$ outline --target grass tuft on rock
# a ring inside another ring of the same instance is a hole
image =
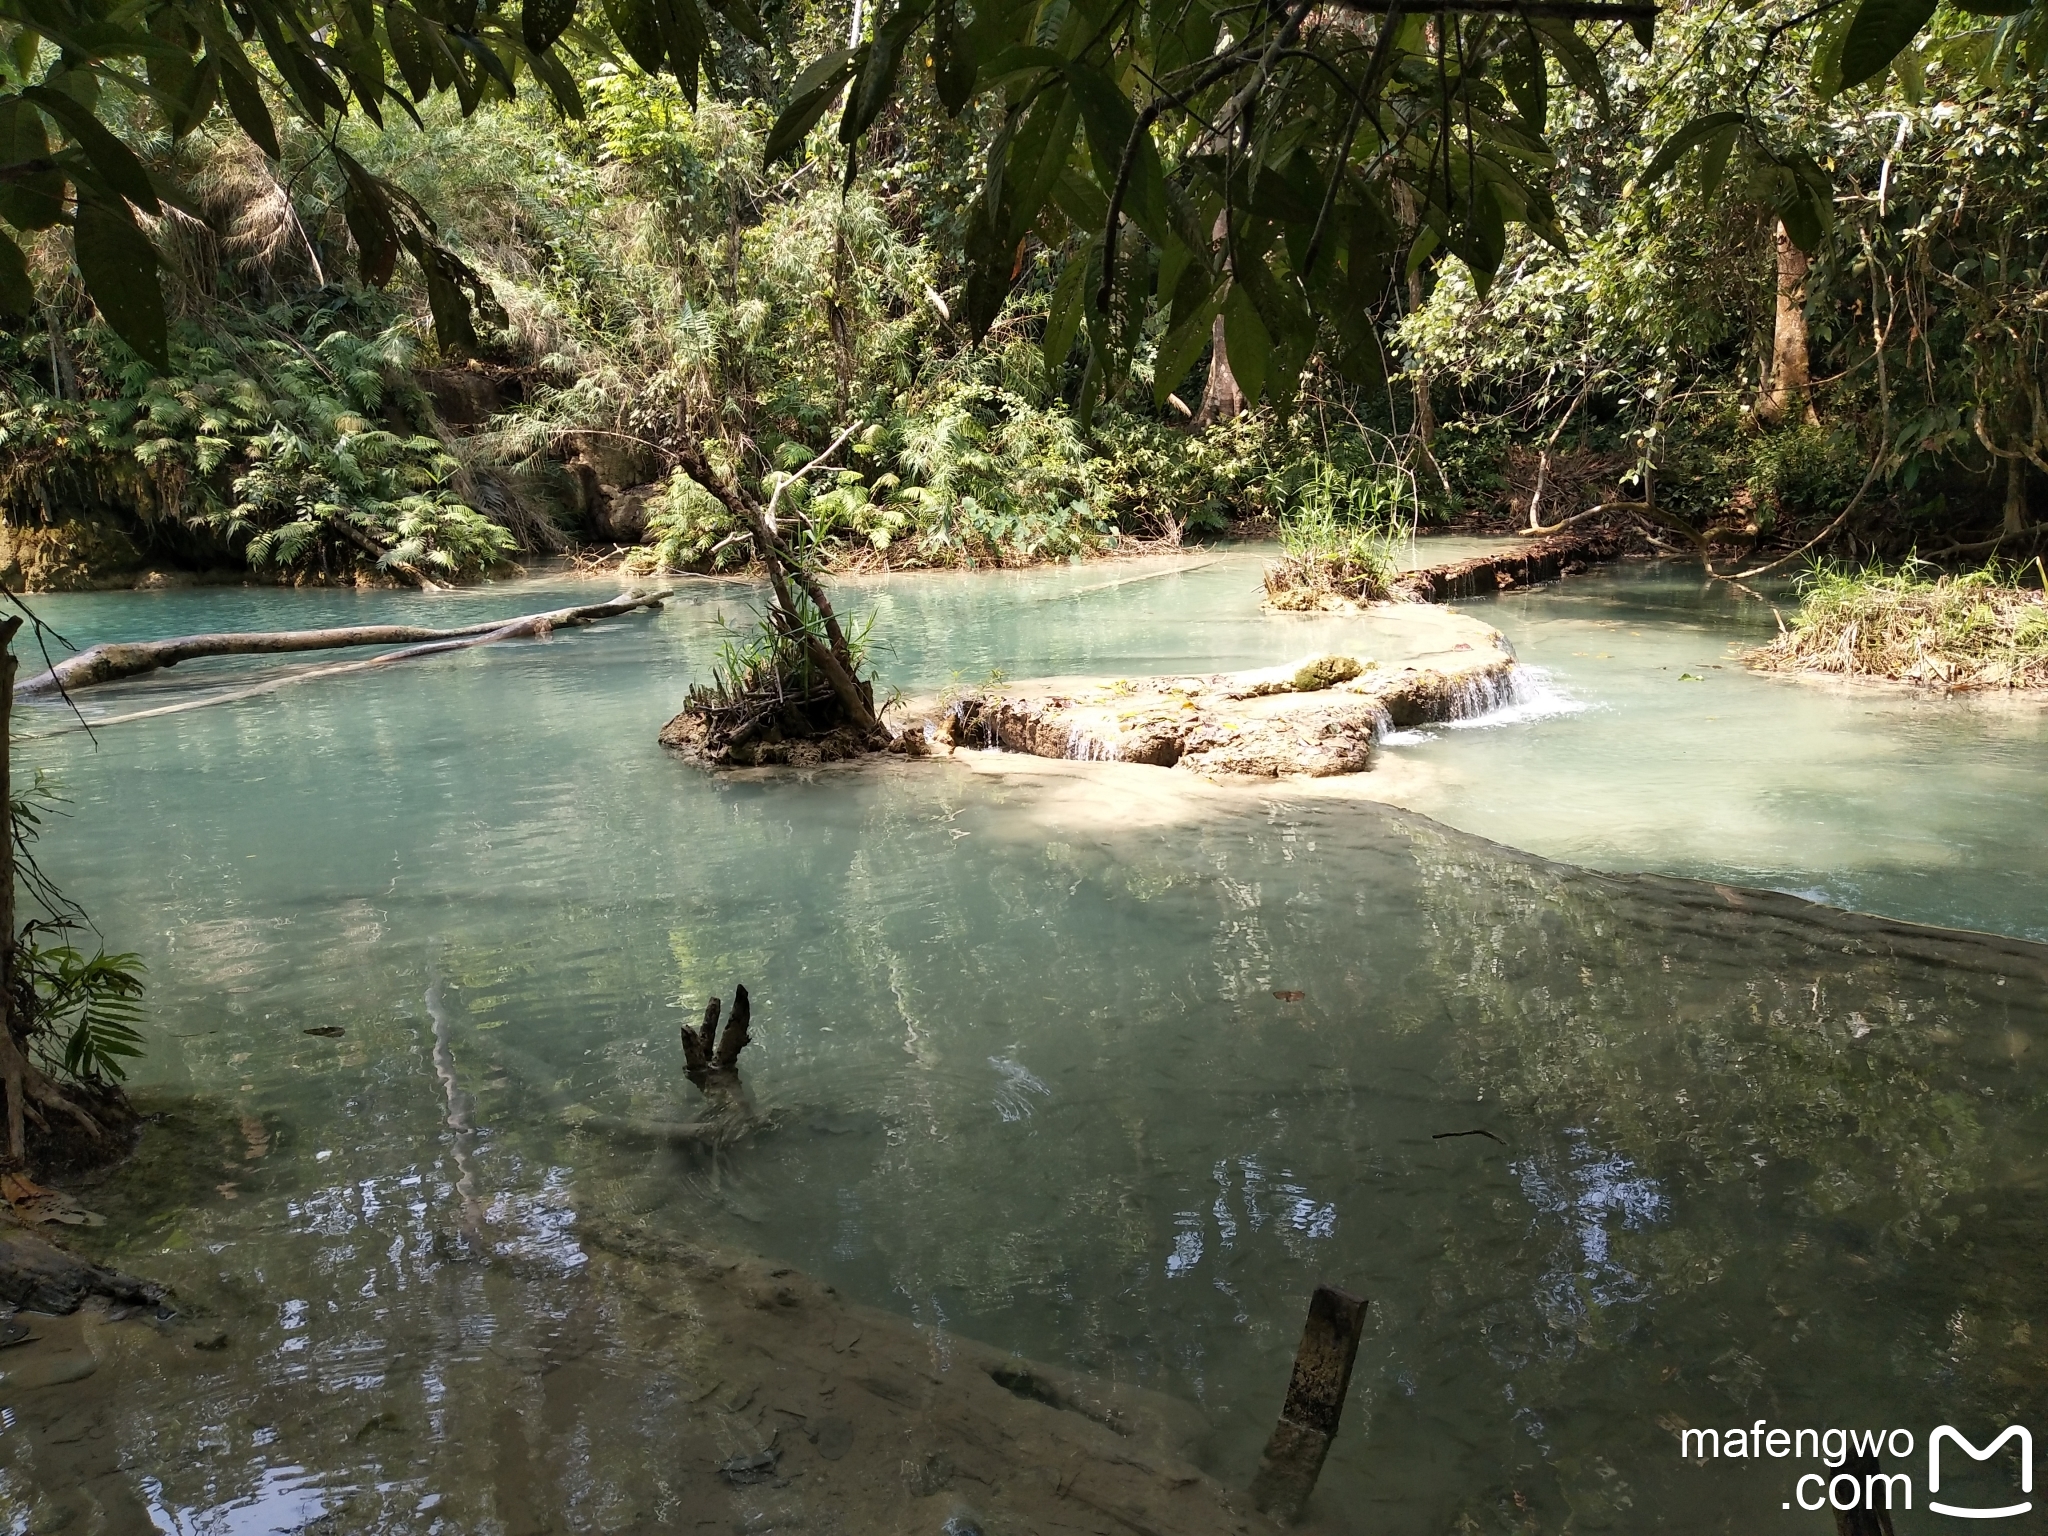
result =
[[[1408,529],[1401,520],[1396,488],[1378,478],[1346,475],[1326,462],[1299,489],[1278,520],[1282,558],[1267,565],[1263,578],[1269,607],[1285,611],[1341,610],[1394,597],[1393,583],[1400,570],[1396,552]]]
[[[1803,579],[1801,609],[1777,640],[1745,658],[1752,669],[1888,679],[1947,689],[2048,688],[2048,594],[2016,585],[2020,572],[1992,566],[1959,575],[1933,574],[1923,562],[1909,561],[1899,569],[1819,567]]]

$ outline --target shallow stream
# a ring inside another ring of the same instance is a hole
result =
[[[584,1262],[574,1225],[597,1215],[776,1258],[948,1335],[1154,1387],[1200,1407],[1210,1470],[1242,1485],[1272,1424],[1309,1290],[1330,1280],[1373,1302],[1348,1416],[1318,1497],[1321,1524],[1350,1532],[1829,1529],[1831,1515],[1780,1511],[1803,1464],[1682,1462],[1682,1426],[1977,1426],[2037,1415],[2048,1383],[2048,1293],[2037,1236],[2048,1167],[2048,950],[2048,829],[2034,809],[2048,737],[2042,712],[1829,690],[1742,674],[1728,649],[1771,625],[1768,605],[1701,591],[1681,574],[1630,568],[1478,605],[1544,674],[1514,717],[1404,740],[1362,784],[1212,786],[1166,770],[987,758],[711,778],[654,745],[745,589],[691,582],[663,614],[326,681],[26,745],[75,803],[39,845],[43,862],[151,972],[151,1046],[137,1080],[167,1117],[135,1164],[92,1193],[110,1223],[84,1240],[222,1325],[223,1349],[126,1382],[106,1468],[90,1486],[57,1486],[47,1453],[0,1411],[0,1507],[20,1530],[480,1530],[732,1528],[730,1513],[661,1507],[656,1370],[600,1318],[602,1383],[577,1411],[553,1412],[539,1383]],[[914,693],[986,677],[1217,670],[1382,644],[1373,622],[1262,616],[1254,552],[1177,562],[852,582],[876,613],[884,678]],[[594,599],[589,584],[537,580],[448,596],[237,591],[49,597],[40,606],[75,641],[405,617],[464,618]],[[748,1084],[778,1128],[716,1158],[639,1144],[613,1126],[693,1114],[675,1032],[736,981],[756,998]],[[202,695],[209,677],[270,675],[271,663],[172,672],[86,696],[102,717]],[[1895,917],[2010,935],[1933,934],[1736,887],[1802,891]]]

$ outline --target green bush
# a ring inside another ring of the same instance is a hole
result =
[[[1773,519],[1833,516],[1854,496],[1867,464],[1852,432],[1842,428],[1828,429],[1809,422],[1779,428],[1763,435],[1750,452],[1747,484],[1761,525],[1769,528]]]

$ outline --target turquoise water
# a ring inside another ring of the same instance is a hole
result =
[[[2041,835],[2007,799],[2040,735],[2034,716],[1830,697],[1711,666],[1753,617],[1688,596],[1679,578],[1626,572],[1479,607],[1551,674],[1554,715],[1392,747],[1382,786],[1443,823],[1318,786],[1207,787],[1161,770],[983,760],[709,777],[653,742],[743,599],[737,587],[693,583],[662,614],[298,687],[24,746],[75,802],[39,850],[110,938],[149,961],[152,1041],[139,1081],[171,1117],[140,1166],[99,1193],[107,1256],[168,1281],[233,1340],[184,1374],[129,1382],[103,1487],[52,1487],[39,1451],[0,1415],[0,1505],[25,1529],[263,1530],[327,1516],[335,1529],[525,1530],[493,1490],[507,1457],[539,1466],[543,1525],[604,1528],[588,1511],[658,1471],[659,1439],[631,1408],[604,1425],[524,1409],[539,1371],[512,1342],[583,1305],[628,1405],[649,1385],[621,1324],[579,1302],[577,1218],[600,1214],[784,1259],[925,1327],[1143,1382],[1200,1405],[1211,1469],[1241,1484],[1272,1422],[1309,1289],[1330,1280],[1372,1298],[1371,1327],[1317,1517],[1340,1531],[1827,1528],[1828,1515],[1788,1514],[1790,1464],[1684,1464],[1672,1425],[1979,1426],[2038,1409],[2048,1361],[2037,1213],[2048,1175],[2043,952],[2028,944],[1926,933],[1733,890],[1731,882],[1826,890],[1902,916],[2031,934]],[[1125,566],[852,583],[877,611],[887,679],[915,692],[963,678],[1247,666],[1369,640],[1372,627],[1261,616],[1252,555],[1174,575]],[[432,614],[449,619],[592,600],[589,585],[542,581],[449,596],[234,591],[48,598],[41,606],[75,640]],[[748,1084],[777,1129],[713,1159],[647,1148],[610,1127],[692,1114],[675,1029],[737,981],[757,999]],[[190,697],[271,664],[180,671],[87,696],[102,716]],[[1591,863],[1711,877],[1709,883],[1580,872],[1456,829]],[[206,1161],[166,1196],[167,1171],[199,1145]],[[387,1413],[405,1434],[349,1433]]]
[[[1739,653],[1775,634],[1774,602],[1789,616],[1797,595],[1782,587],[1756,599],[1702,582],[1694,568],[1622,566],[1530,592],[1461,605],[1505,630],[1523,661],[1548,672],[1567,711],[1532,725],[1459,731],[1395,754],[1400,771],[1378,777],[1376,789],[1459,827],[1572,863],[1617,870],[1648,869],[1798,892],[1837,905],[1923,921],[2048,940],[2048,820],[2039,815],[2041,769],[2048,760],[2048,705],[2032,696],[1937,697],[1902,688],[1759,676],[1740,669]]]

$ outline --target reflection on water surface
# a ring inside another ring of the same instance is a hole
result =
[[[1690,1468],[1676,1457],[1672,1424],[1981,1424],[2037,1409],[2048,1363],[2037,1205],[2048,1171],[2042,952],[2025,944],[1899,928],[1711,885],[1576,873],[1372,803],[1277,787],[1222,790],[1144,768],[886,763],[802,776],[708,778],[662,755],[652,737],[707,654],[714,599],[693,596],[659,618],[300,690],[35,746],[78,804],[43,849],[117,944],[146,953],[157,1021],[144,1077],[169,1114],[145,1158],[96,1194],[107,1255],[171,1282],[229,1341],[167,1367],[108,1324],[88,1341],[126,1389],[98,1457],[0,1429],[0,1503],[39,1530],[97,1507],[113,1529],[546,1529],[687,1528],[664,1489],[686,1320],[619,1293],[585,1232],[592,1221],[777,1257],[917,1322],[940,1360],[956,1335],[1161,1389],[1200,1407],[1212,1470],[1241,1485],[1271,1424],[1308,1290],[1329,1279],[1372,1297],[1371,1327],[1320,1510],[1333,1531],[1746,1530],[1790,1493],[1783,1466]],[[1208,594],[1231,566],[1069,597],[1101,570],[885,587],[905,686],[941,686],[949,673],[1116,671],[1213,642],[1215,666],[1281,660],[1267,623]],[[692,1114],[675,1031],[736,980],[757,1000],[748,1082],[777,1129],[715,1158],[647,1144],[619,1126]],[[365,602],[350,594],[229,594],[275,615]],[[180,594],[150,631],[201,627],[212,594]],[[193,686],[174,677],[109,694],[107,708]],[[92,598],[57,616],[82,630],[114,600]],[[1407,749],[1447,758],[1487,732]],[[1522,727],[1531,741],[1600,713]]]

